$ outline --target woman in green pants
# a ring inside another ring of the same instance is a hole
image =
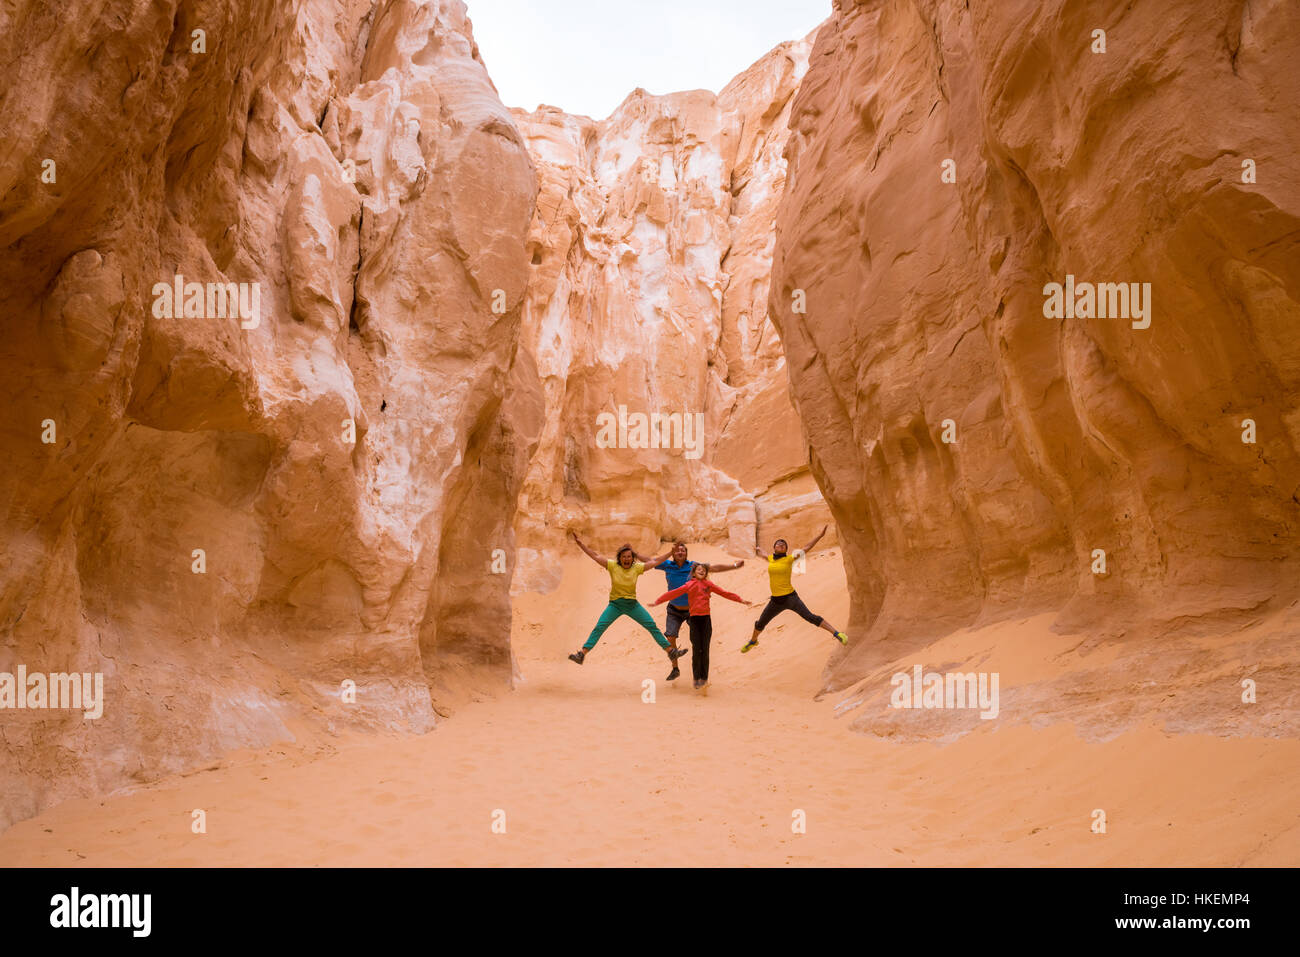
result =
[[[637,562],[631,544],[620,546],[615,559],[604,558],[582,542],[575,533],[571,533],[575,542],[591,559],[606,568],[610,575],[611,587],[608,604],[582,648],[568,657],[579,665],[583,664],[586,654],[592,650],[608,627],[622,615],[627,615],[647,630],[669,657],[674,667],[677,658],[686,654],[687,650],[673,648],[661,632],[648,612],[636,598],[636,580],[646,569],[648,563],[651,567],[667,559],[668,553],[650,563]]]

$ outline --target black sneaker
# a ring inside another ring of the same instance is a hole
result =
[[[669,681],[677,679],[680,675],[680,670],[675,664],[671,671],[666,680],[670,680]]]
[[[686,648],[678,648],[669,650],[669,658],[674,661],[679,658],[685,655],[690,651]]]
[[[585,659],[585,651],[580,650],[580,651],[569,655],[568,658],[580,665],[582,665]]]

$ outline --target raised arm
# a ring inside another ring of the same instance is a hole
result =
[[[608,559],[601,556],[581,541],[575,532],[570,532],[575,542],[582,550],[585,554],[602,567],[607,567]]]
[[[744,564],[744,560],[739,560],[731,564],[720,564],[706,563],[706,566],[709,570],[710,574],[740,569]]]
[[[806,553],[811,551],[826,533],[828,529],[828,526],[823,526],[823,529],[801,550]]]
[[[647,570],[653,569],[664,563],[671,557],[672,552],[671,548],[661,556],[655,557],[645,558],[638,554],[636,556],[638,560],[644,562]]]

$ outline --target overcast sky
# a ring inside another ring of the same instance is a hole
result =
[[[801,38],[831,14],[831,0],[466,0],[476,39],[489,72],[505,105],[533,110],[540,102],[603,120],[637,86],[658,94],[701,88],[716,91],[781,41]]]

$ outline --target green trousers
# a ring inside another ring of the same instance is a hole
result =
[[[626,615],[630,617],[648,631],[657,643],[666,650],[671,647],[647,610],[636,599],[613,599],[601,615],[583,647],[590,651],[597,643],[605,631],[621,616]]]

